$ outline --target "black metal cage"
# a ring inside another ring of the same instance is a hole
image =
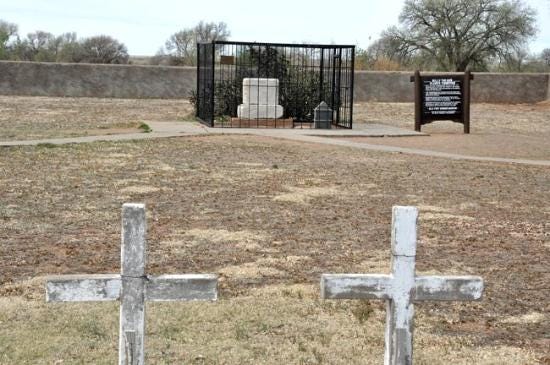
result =
[[[197,117],[205,124],[212,127],[289,128],[312,128],[324,114],[328,127],[352,128],[355,46],[331,45],[308,45],[218,41],[211,43],[198,44],[196,107]],[[325,113],[316,112],[320,106],[324,109]]]

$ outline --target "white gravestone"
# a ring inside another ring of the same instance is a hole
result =
[[[119,365],[144,365],[145,305],[145,301],[179,301],[202,300],[213,301],[217,300],[217,276],[206,274],[169,275],[151,276],[145,274],[146,252],[146,231],[145,208],[144,204],[124,204],[122,211],[122,223],[121,274],[79,275],[69,275],[48,277],[46,285],[46,301],[51,302],[103,301],[120,300]]]
[[[415,265],[418,209],[414,207],[407,207],[395,206],[392,212],[392,234],[391,247],[392,253],[391,274],[387,275],[375,274],[323,274],[321,280],[321,296],[325,299],[377,299],[387,301],[385,340],[385,365],[398,365],[412,364],[413,338],[414,302],[427,300],[448,301],[469,301],[481,299],[484,286],[483,278],[475,276],[415,276]]]
[[[243,78],[243,104],[238,106],[237,114],[240,119],[276,119],[283,117],[283,107],[278,105],[279,99],[279,80],[274,78]]]

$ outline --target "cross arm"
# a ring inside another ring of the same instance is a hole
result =
[[[323,274],[321,277],[321,298],[326,299],[380,299],[384,300],[391,299],[391,289],[392,277],[388,275],[362,274]]]
[[[111,301],[118,300],[120,296],[121,284],[120,275],[116,274],[101,274],[97,275],[74,275],[52,276],[48,277],[46,283],[46,301],[50,302],[93,301]]]
[[[321,297],[324,299],[379,299],[386,300],[391,299],[393,290],[392,283],[394,279],[391,275],[361,274],[323,274],[321,278]],[[415,292],[413,300],[418,301],[434,300],[437,301],[465,301],[480,300],[484,289],[484,283],[482,278],[477,276],[418,276],[415,280]]]
[[[171,275],[149,276],[146,285],[146,296],[148,301],[191,301],[195,300],[208,301],[213,301],[217,300],[217,287],[218,279],[217,275],[211,274],[187,274],[185,275]]]
[[[477,276],[417,276],[415,282],[415,295],[414,300],[419,301],[431,300],[440,301],[464,301],[481,300],[484,287],[484,283],[482,278]]]
[[[101,274],[97,275],[74,275],[52,276],[47,278],[46,287],[46,301],[51,302],[112,301],[120,299],[121,291],[121,276],[117,274]],[[217,275],[209,274],[189,274],[185,275],[170,275],[150,276],[146,277],[146,301],[191,301],[196,300],[213,301],[217,300]]]

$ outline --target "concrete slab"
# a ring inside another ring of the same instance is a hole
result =
[[[352,136],[361,137],[405,136],[426,135],[426,134],[390,126],[375,124],[365,124],[354,130],[336,129],[327,130],[303,129],[215,128],[209,128],[197,122],[161,122],[147,121],[148,125],[152,128],[153,132],[149,133],[140,133],[94,136],[21,141],[10,141],[0,142],[0,146],[6,147],[15,146],[48,144],[60,144],[83,143],[98,141],[114,141],[161,138],[200,135],[225,135],[229,134],[242,135],[253,135],[285,139],[310,143],[316,143],[386,152],[394,152],[458,160],[464,160],[519,164],[541,166],[550,166],[550,161],[475,156],[438,152],[436,151],[371,144],[363,142],[356,142],[329,137],[348,137]]]
[[[299,135],[312,136],[335,137],[387,137],[410,136],[427,136],[428,134],[391,126],[379,124],[360,123],[355,125],[353,129],[312,129],[308,128],[280,129],[267,128],[263,129],[255,128],[213,128],[205,127],[208,133],[217,134],[215,133],[232,134],[250,134],[273,135]]]

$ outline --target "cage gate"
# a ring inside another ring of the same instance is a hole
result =
[[[352,128],[354,69],[355,46],[264,43],[218,41],[198,44],[197,66],[196,113],[201,122],[211,127],[264,128],[312,128],[314,121],[314,110],[321,102],[325,102],[332,111],[332,126],[338,128]]]

